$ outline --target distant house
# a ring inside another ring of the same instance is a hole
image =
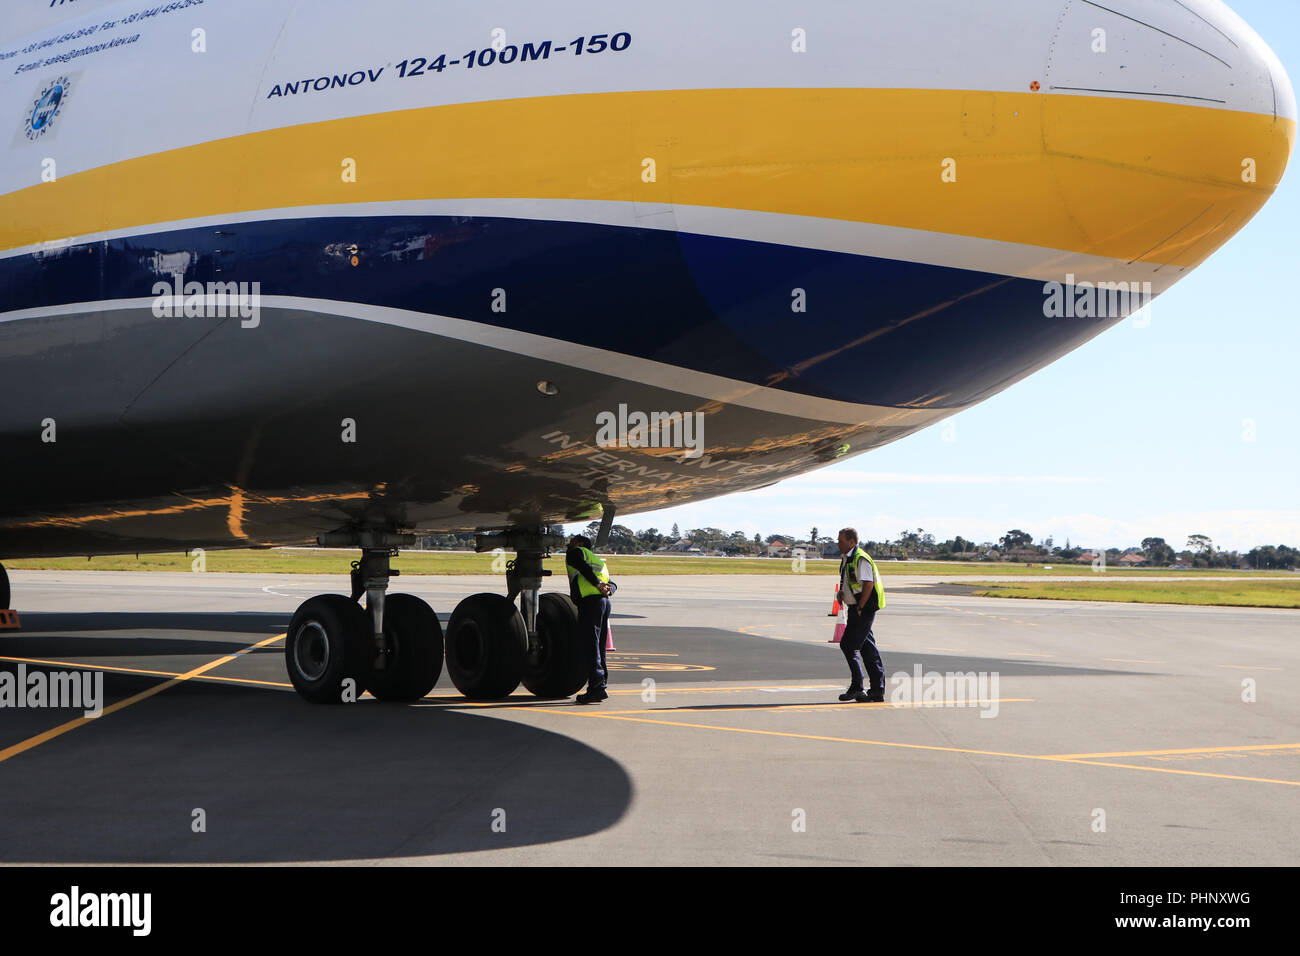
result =
[[[779,539],[775,539],[769,544],[765,548],[763,552],[766,556],[773,557],[785,557],[790,555],[790,548],[786,543]]]
[[[1004,560],[1030,563],[1035,561],[1042,560],[1043,556],[1041,552],[1035,549],[1023,548],[1009,550],[1004,553]]]
[[[1119,557],[1117,564],[1129,567],[1135,567],[1144,566],[1149,563],[1146,557],[1141,552],[1127,552]]]
[[[1091,563],[1097,560],[1100,556],[1095,552],[1090,550],[1084,552],[1074,559],[1077,563]]]

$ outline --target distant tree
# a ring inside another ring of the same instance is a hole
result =
[[[1010,531],[1000,539],[1001,547],[1004,552],[1029,547],[1032,543],[1032,536],[1026,532],[1017,529]]]
[[[819,539],[819,529],[815,526],[813,526],[810,531],[809,540],[813,545],[816,545]]]
[[[1245,557],[1250,566],[1258,570],[1274,569],[1278,570],[1295,569],[1300,562],[1300,552],[1285,545],[1263,546],[1252,549]]]
[[[715,527],[693,529],[687,533],[687,537],[691,540],[694,545],[699,547],[705,552],[716,549],[721,541],[727,537],[721,530]]]
[[[657,529],[652,527],[638,533],[637,535],[639,546],[642,550],[656,550],[663,544],[663,536]]]
[[[1212,541],[1208,536],[1201,534],[1193,534],[1188,537],[1186,548],[1196,555],[1201,555],[1208,552],[1212,553],[1214,549]]]
[[[681,539],[681,535],[679,529],[678,524],[674,523],[671,530],[671,536],[674,542],[675,542]]]
[[[1148,561],[1155,565],[1163,565],[1171,562],[1174,556],[1174,551],[1163,538],[1155,537],[1149,537],[1142,540],[1141,548]]]
[[[637,536],[630,528],[615,523],[611,528],[607,546],[610,551],[620,554],[632,553],[639,550],[639,542]]]
[[[908,553],[912,550],[919,548],[921,544],[921,538],[919,533],[913,532],[909,529],[904,529],[900,534],[897,543],[899,547],[903,552]]]

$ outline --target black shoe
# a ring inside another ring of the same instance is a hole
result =
[[[839,701],[846,702],[857,699],[863,693],[861,689],[850,688],[844,693],[838,696]]]
[[[576,696],[576,704],[592,704],[599,703],[608,698],[607,692],[602,688],[593,691],[591,690]]]
[[[883,690],[873,690],[856,698],[859,702],[880,703],[884,703],[884,697]]]

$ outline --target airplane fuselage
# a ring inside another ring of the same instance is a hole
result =
[[[620,516],[762,486],[891,442],[989,397],[1115,324],[1198,265],[1249,220],[1279,183],[1295,140],[1295,100],[1285,73],[1265,45],[1218,0],[1117,0],[1106,8],[1057,0],[925,0],[905,5],[832,3],[486,4],[456,10],[418,0],[155,3],[92,0],[51,10],[36,0],[20,22],[31,31],[0,41],[0,109],[13,123],[0,183],[0,557],[296,543],[343,526],[454,530],[534,526],[589,517],[612,505]],[[632,412],[700,422],[699,437],[639,430]],[[623,410],[617,442],[600,436],[601,417]]]

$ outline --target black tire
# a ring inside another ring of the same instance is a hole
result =
[[[512,602],[499,594],[483,593],[464,598],[453,612],[446,631],[445,650],[447,672],[455,686],[469,699],[500,699],[508,696],[518,687],[523,676],[527,636],[522,618]]]
[[[386,595],[384,611],[384,632],[392,651],[387,668],[372,670],[368,685],[369,692],[379,700],[394,702],[408,702],[421,699],[433,688],[442,672],[443,662],[443,633],[436,615],[427,603],[415,596],[406,594]]]
[[[374,658],[374,644],[369,617],[359,605],[347,597],[335,594],[315,596],[303,603],[293,615],[286,636],[285,647],[286,665],[292,684],[299,695],[309,702],[321,704],[344,703],[345,681],[354,680],[352,700],[358,699],[367,687]]]
[[[578,633],[578,613],[575,603],[565,594],[547,593],[540,596],[536,625],[540,648],[538,654],[528,653],[526,657],[523,684],[533,694],[542,698],[564,698],[575,694],[587,681],[590,668],[587,651]]]
[[[11,596],[10,586],[8,577],[3,565],[0,565],[0,609],[9,609]]]

